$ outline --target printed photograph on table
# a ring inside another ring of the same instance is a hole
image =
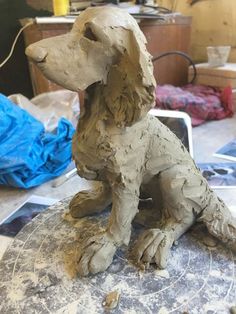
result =
[[[55,203],[58,200],[54,199],[36,196],[32,196],[22,204],[16,209],[5,219],[1,222],[0,223],[0,235],[3,235],[9,237],[15,237],[18,232],[28,223],[35,217],[49,206]]]
[[[199,163],[197,164],[206,180],[208,181],[209,185],[213,188],[219,188],[223,189],[228,188],[236,188],[236,163]]]
[[[231,141],[215,152],[214,156],[217,157],[230,160],[236,162],[236,139],[235,139]]]

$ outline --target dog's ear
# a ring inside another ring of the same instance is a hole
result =
[[[113,38],[115,37],[114,43],[114,47],[117,52],[117,55],[119,55],[118,62],[111,67],[108,74],[106,91],[105,92],[106,105],[108,106],[109,110],[112,115],[116,125],[120,127],[129,126],[141,119],[154,105],[155,99],[154,90],[155,92],[155,80],[153,74],[153,67],[150,54],[146,51],[146,40],[143,34],[138,27],[133,29],[126,29],[122,27],[118,27],[114,29]]]

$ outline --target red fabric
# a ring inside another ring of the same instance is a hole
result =
[[[202,85],[193,85],[189,84],[181,88],[168,85],[158,86],[156,89],[156,107],[163,109],[184,111],[189,114],[192,120],[192,125],[195,126],[199,125],[203,123],[207,120],[219,120],[233,115],[233,107],[232,88],[228,87],[224,88],[223,91],[218,88],[211,87]]]

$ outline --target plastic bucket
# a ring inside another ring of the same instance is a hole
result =
[[[207,47],[208,63],[210,67],[215,67],[224,66],[226,63],[228,59],[231,48],[230,46],[217,46],[213,47]]]

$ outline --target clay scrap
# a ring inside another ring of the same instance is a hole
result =
[[[120,296],[120,292],[116,291],[113,291],[108,294],[107,295],[103,304],[103,305],[107,310],[111,310],[116,308],[119,302]]]

